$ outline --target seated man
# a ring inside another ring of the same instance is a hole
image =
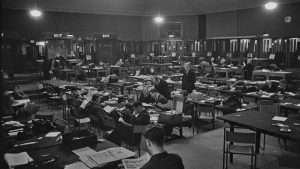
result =
[[[160,104],[164,104],[168,103],[168,100],[161,94],[155,89],[152,89],[150,92],[151,97],[155,100],[154,101],[155,105]]]
[[[164,139],[164,129],[156,126],[148,130],[144,135],[146,139],[146,144],[149,151],[151,155],[152,155],[150,159],[141,169],[184,169],[184,166],[182,160],[180,156],[176,154],[170,154],[164,150],[164,145],[163,147]]]
[[[92,96],[92,100],[86,105],[85,109],[89,110],[92,114],[93,113],[98,117],[108,116],[112,117],[115,121],[118,121],[119,118],[119,114],[116,112],[107,113],[102,107],[100,104],[100,102],[101,98],[99,94],[95,94]]]
[[[265,85],[261,88],[262,91],[269,92],[273,92],[271,93],[277,92],[278,88],[278,83],[270,80],[267,80]]]
[[[28,99],[28,96],[23,93],[20,89],[19,86],[14,86],[13,89],[13,93],[11,94],[14,99],[15,100]]]
[[[67,100],[68,104],[78,108],[81,104],[82,103],[80,95],[79,95],[77,90],[76,88],[73,88],[72,87],[71,92],[68,96]]]
[[[162,79],[157,77],[158,76],[155,76],[152,81],[154,86],[155,86],[155,89],[168,100],[172,99],[171,98],[171,91],[166,81]]]
[[[287,86],[286,80],[285,79],[281,79],[279,82],[279,85],[277,90],[279,90],[277,91],[281,93],[288,92],[290,91],[288,87]]]
[[[150,122],[150,116],[149,114],[143,106],[142,103],[143,102],[137,101],[133,103],[133,110],[134,108],[133,114],[123,114],[122,118],[119,119],[119,123],[116,127],[111,133],[111,134],[104,136],[105,138],[114,143],[120,146],[122,141],[128,139],[128,137],[130,137],[132,130],[133,125],[148,125]],[[135,140],[140,138],[140,135],[134,135]]]

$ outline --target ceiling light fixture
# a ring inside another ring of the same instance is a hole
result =
[[[164,20],[165,19],[161,16],[156,16],[154,19],[156,23],[162,23]]]
[[[277,8],[278,4],[278,2],[274,1],[270,1],[266,3],[265,3],[264,7],[266,8],[264,9],[271,10],[275,10],[273,9]]]
[[[35,1],[35,8],[31,10],[30,11],[30,15],[36,18],[40,17],[42,14],[42,12],[38,9],[36,3],[37,5],[36,0]]]

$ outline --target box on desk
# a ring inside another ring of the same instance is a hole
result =
[[[80,148],[97,144],[97,136],[95,134],[91,133],[90,132],[86,130],[81,130],[83,131],[78,131],[70,133],[63,134],[62,139],[63,137],[63,145],[66,145],[72,148],[72,149],[76,149]]]

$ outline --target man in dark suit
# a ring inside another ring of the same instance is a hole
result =
[[[171,154],[164,150],[164,145],[163,147],[164,139],[164,129],[160,127],[156,126],[155,126],[146,131],[144,135],[146,139],[146,141],[147,147],[151,155],[151,156],[150,160],[140,169],[184,169],[184,166],[182,160],[180,156],[176,154]]]
[[[134,114],[123,114],[122,118],[119,119],[119,123],[113,131],[109,134],[104,136],[106,139],[120,146],[121,146],[121,142],[127,140],[131,137],[132,131],[132,127],[135,125],[148,125],[150,122],[150,116],[149,114],[143,106],[142,103],[143,102],[137,101],[135,102],[134,102],[132,106],[134,110],[133,113]],[[140,139],[141,134],[136,134],[133,136],[135,140]]]
[[[165,97],[166,99],[170,100],[171,98],[171,92],[169,87],[166,81],[162,79],[157,77],[156,75],[153,79],[153,83],[155,86],[155,88],[158,92],[159,93]]]
[[[187,93],[191,93],[195,88],[196,77],[195,73],[191,70],[190,69],[190,62],[188,62],[184,64],[184,68],[185,70],[183,74],[182,83],[182,90],[185,90],[189,92]]]

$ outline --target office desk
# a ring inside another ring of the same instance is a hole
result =
[[[29,156],[33,158],[33,160],[41,158],[40,157],[40,155],[49,153],[50,155],[54,156],[58,156],[59,158],[58,160],[59,166],[64,166],[75,162],[80,161],[78,156],[71,151],[73,150],[69,147],[61,144],[61,145],[54,146],[43,149],[38,150],[34,151],[28,152]],[[95,145],[90,145],[88,146],[96,151],[99,151],[114,147],[116,147],[118,146],[114,144],[109,141],[106,140],[102,143],[98,143]],[[113,162],[108,164],[117,164]]]
[[[238,69],[228,68],[220,68],[216,67],[215,70],[216,75],[218,73],[225,73],[225,78],[230,78],[230,73],[234,72]]]
[[[285,116],[287,116],[292,113],[296,113],[300,114],[300,99],[298,99],[288,98],[288,99],[281,101],[280,100],[279,108],[279,112]]]
[[[286,79],[286,77],[290,76],[294,73],[291,72],[279,71],[262,70],[261,70],[254,70],[252,75],[252,79],[255,80],[255,77],[260,76],[264,76],[265,78],[265,80],[273,80]]]
[[[256,140],[256,150],[257,154],[259,152],[260,144],[260,135],[261,133],[272,136],[300,143],[300,126],[297,126],[293,124],[296,123],[300,123],[300,120],[288,119],[284,122],[274,121],[271,119],[275,116],[274,115],[270,113],[266,113],[258,111],[242,111],[244,112],[239,112],[222,116],[216,117],[230,124],[231,128],[234,126],[239,126],[248,128],[257,132]],[[280,123],[282,124],[289,125],[292,131],[290,132],[281,132],[279,127],[277,126],[271,125],[276,123]],[[231,155],[231,159],[232,161],[232,157]]]
[[[126,72],[129,70],[125,67],[113,66],[110,66],[110,74],[115,74],[119,76],[123,75],[122,74],[122,72]]]

